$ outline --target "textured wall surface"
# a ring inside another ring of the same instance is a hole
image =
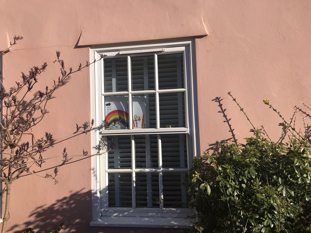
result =
[[[230,90],[245,108],[256,126],[264,125],[272,136],[276,136],[281,131],[276,126],[280,120],[262,104],[262,99],[269,99],[288,119],[291,115],[294,105],[304,103],[311,105],[310,79],[311,73],[310,63],[311,59],[311,1],[271,0],[252,1],[238,0],[104,0],[56,0],[52,1],[34,0],[23,1],[13,0],[0,0],[0,50],[5,49],[13,35],[21,35],[25,37],[3,59],[4,75],[4,84],[9,85],[19,78],[21,72],[25,72],[32,66],[48,61],[49,67],[43,76],[43,86],[58,77],[58,68],[53,62],[56,50],[60,50],[67,66],[74,66],[89,59],[89,46],[98,46],[119,43],[136,43],[142,41],[152,41],[195,37],[195,51],[200,145],[202,152],[212,142],[230,137],[215,103],[210,100],[217,96],[222,96],[238,137],[242,139],[248,135],[249,126],[226,93]],[[60,171],[57,184],[37,176],[23,178],[15,184],[12,199],[10,226],[38,219],[45,221],[58,221],[58,217],[72,219],[82,232],[91,232],[87,229],[90,218],[91,160],[85,161],[71,165]],[[90,118],[90,75],[87,69],[75,75],[70,84],[57,93],[49,108],[50,112],[38,132],[52,131],[59,139],[73,133],[76,122],[82,122]],[[66,146],[71,154],[80,154],[83,148],[90,149],[91,144],[89,135],[67,142]],[[50,164],[57,162],[57,156],[61,154],[63,146],[58,146],[48,153],[51,158]],[[69,196],[81,204],[69,203]],[[37,208],[38,212],[42,215],[30,215]],[[56,200],[63,204],[55,205]]]

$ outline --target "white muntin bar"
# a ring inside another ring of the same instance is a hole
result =
[[[158,167],[161,171],[163,169],[162,154],[162,144],[161,135],[157,135],[158,147]]]
[[[116,69],[116,63],[114,59],[112,59],[112,90],[110,91],[115,92],[117,91],[117,84]]]
[[[184,88],[177,88],[175,89],[165,89],[157,91],[160,93],[182,93],[186,92],[186,89]]]
[[[160,170],[159,175],[159,200],[160,208],[162,208],[164,207],[163,202],[164,202],[163,187],[163,178],[162,165],[163,167],[162,160],[162,145],[161,136],[159,135],[157,135],[158,147],[158,166]]]
[[[113,136],[120,135],[142,135],[161,134],[189,134],[189,129],[188,129],[184,127],[175,127],[177,128],[171,127],[173,128],[167,127],[169,128],[162,128],[158,129],[152,128],[145,129],[147,128],[139,128],[130,130],[126,129],[116,130],[102,130],[101,135]]]
[[[132,168],[123,169],[125,168],[121,169],[108,169],[108,173],[131,173],[132,172]]]
[[[184,88],[178,88],[176,89],[166,89],[156,91],[159,93],[185,93],[186,91],[186,89]],[[123,95],[127,95],[130,93],[127,91],[122,91],[120,92],[108,92],[101,94],[104,96],[110,96]],[[152,94],[157,92],[154,90],[141,90],[133,91],[132,89],[131,94]]]
[[[128,95],[129,92],[127,91],[123,91],[121,92],[108,92],[102,93],[102,96],[116,96],[119,95],[117,96],[122,95]]]
[[[152,94],[157,92],[154,90],[139,90],[137,91],[132,91],[132,94]]]
[[[129,109],[128,113],[129,111],[129,129],[132,129],[132,92],[131,94],[132,90],[132,80],[131,63],[131,57],[129,56],[127,56],[127,60],[128,76],[128,87],[129,97],[128,101],[129,105],[128,107]]]
[[[133,171],[135,171],[135,173],[156,173],[163,172],[167,173],[172,172],[170,173],[182,172],[186,172],[189,170],[186,168],[161,168],[163,169],[157,168],[137,168]],[[108,169],[107,172],[110,173],[131,173],[132,171],[132,169]]]
[[[159,92],[159,86],[158,67],[158,55],[156,54],[154,54],[154,60],[155,82],[155,88],[156,94],[155,92],[156,106],[156,128],[159,129],[160,127],[160,116],[159,95],[158,90]]]
[[[135,162],[135,141],[134,136],[131,136],[131,154],[132,162],[131,160],[132,164],[132,208],[136,208],[136,182],[135,165],[136,167]]]

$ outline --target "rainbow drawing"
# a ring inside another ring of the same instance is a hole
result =
[[[115,110],[108,113],[105,118],[106,128],[112,129],[113,128],[124,129],[129,128],[129,119],[128,112],[120,110]]]

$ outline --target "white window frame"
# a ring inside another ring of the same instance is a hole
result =
[[[168,227],[181,228],[191,226],[193,219],[193,210],[186,208],[108,208],[108,196],[107,192],[108,182],[108,172],[112,171],[108,169],[106,153],[92,158],[92,226],[154,227]],[[132,129],[110,130],[103,130],[102,134],[109,136],[122,135],[170,134],[183,134],[188,135],[189,140],[188,153],[188,166],[185,170],[189,170],[191,166],[192,158],[197,155],[198,149],[198,143],[196,137],[196,116],[194,92],[195,92],[194,81],[194,70],[193,59],[194,55],[193,46],[194,42],[190,40],[185,41],[178,41],[165,43],[143,44],[140,45],[107,47],[95,48],[90,50],[90,60],[98,59],[102,56],[112,57],[116,55],[128,55],[140,53],[166,53],[183,52],[184,56],[185,87],[177,90],[185,94],[185,127],[167,128],[160,128],[159,117],[157,117],[156,129]],[[100,125],[104,119],[103,110],[103,96],[105,96],[103,82],[103,60],[90,66],[91,100],[91,116],[96,125]],[[158,90],[157,85],[154,90],[147,90],[141,91],[144,95],[146,92],[156,93],[156,99],[159,93],[168,93],[173,90]],[[92,148],[98,143],[101,136],[98,131],[92,134]],[[129,91],[116,93],[119,95],[122,94],[132,95],[131,87],[129,87]],[[131,107],[129,107],[129,123],[132,124],[131,117]],[[120,172],[128,172],[132,169],[116,169]],[[145,168],[144,172],[150,172],[157,169],[149,169]],[[132,91],[138,95],[140,91]],[[174,169],[175,172],[183,169]],[[160,171],[166,171],[162,167]],[[175,88],[172,92],[176,92]],[[132,77],[129,77],[130,82]],[[128,67],[129,71],[131,67]]]

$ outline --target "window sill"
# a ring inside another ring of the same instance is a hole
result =
[[[103,210],[101,218],[90,223],[91,226],[99,227],[103,226],[112,227],[139,227],[162,228],[188,228],[192,226],[194,221],[194,214],[192,210],[188,209],[161,209],[163,210],[155,209],[151,209],[143,208],[139,209],[121,208],[115,208]]]

